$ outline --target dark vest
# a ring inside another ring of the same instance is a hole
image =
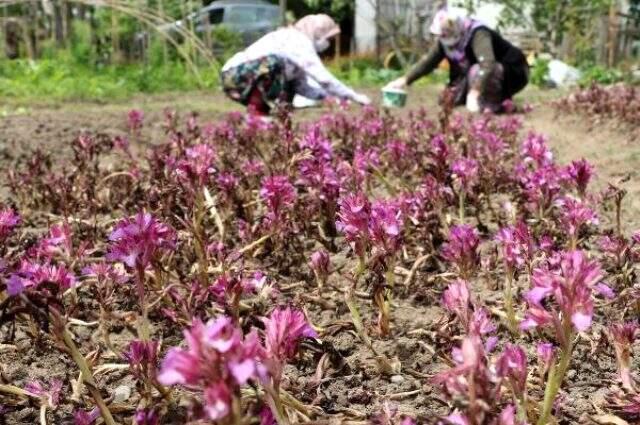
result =
[[[502,64],[504,69],[504,77],[503,94],[505,98],[510,98],[525,87],[528,82],[529,66],[525,56],[521,50],[502,37],[499,33],[485,26],[479,26],[473,30],[473,32],[465,49],[465,54],[468,68],[469,67],[479,62],[473,51],[473,39],[477,31],[482,30],[486,31],[490,33],[494,54],[496,61]],[[454,60],[448,59],[450,66],[450,84],[454,84],[461,79],[466,77],[469,69],[463,68],[462,64],[454,62]],[[440,45],[443,52],[444,48]]]

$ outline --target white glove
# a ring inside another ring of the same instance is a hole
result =
[[[353,96],[352,100],[362,105],[367,105],[371,104],[371,99],[367,96],[363,94],[357,93]]]
[[[405,77],[402,77],[392,81],[385,86],[384,89],[391,90],[404,90],[407,86],[407,81]]]
[[[480,111],[480,94],[479,92],[475,90],[471,90],[467,95],[466,102],[466,109],[473,113],[476,113]]]

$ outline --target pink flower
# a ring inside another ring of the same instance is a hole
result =
[[[153,409],[137,409],[134,417],[135,425],[158,425],[160,422],[160,418],[157,412]]]
[[[622,237],[605,235],[600,237],[597,241],[598,248],[605,254],[614,258],[617,266],[622,266],[622,263],[629,250],[630,247],[626,239]]]
[[[299,183],[307,187],[310,192],[316,194],[319,200],[324,201],[334,201],[338,196],[340,187],[340,183],[336,171],[331,163],[327,161],[318,159],[315,155],[313,158],[301,160],[299,166],[300,176]]]
[[[459,279],[450,284],[443,294],[443,306],[449,311],[456,314],[465,321],[468,321],[468,317],[470,316],[470,295],[467,282]]]
[[[395,139],[386,144],[386,149],[389,155],[390,163],[393,167],[400,168],[405,163],[410,156],[409,153],[409,148],[407,144],[399,140]]]
[[[461,277],[466,278],[476,268],[479,263],[478,247],[480,243],[476,229],[468,225],[460,225],[451,227],[447,243],[442,246],[441,251],[443,258],[457,267]]]
[[[471,425],[471,423],[468,418],[464,415],[458,412],[455,412],[443,418],[445,422],[438,422],[438,425]]]
[[[42,402],[51,408],[57,407],[60,401],[60,396],[62,388],[62,381],[57,379],[52,379],[47,389],[41,382],[37,380],[29,382],[25,387],[24,390],[32,394],[41,398]]]
[[[436,134],[431,140],[430,148],[429,153],[433,158],[435,164],[439,167],[445,168],[450,154],[450,150],[446,142],[446,136],[442,134]]]
[[[544,212],[551,206],[561,189],[561,182],[559,170],[553,165],[548,165],[532,170],[523,170],[517,166],[515,171],[518,176],[521,183],[528,202],[528,206],[531,211]],[[523,166],[523,164],[518,165]]]
[[[330,273],[331,266],[330,257],[326,250],[321,249],[312,253],[311,258],[310,264],[311,268],[316,276],[321,282],[325,282]]]
[[[577,238],[582,227],[586,225],[599,225],[597,214],[582,201],[567,196],[558,200],[556,204],[560,209],[560,220],[564,228],[564,229],[571,238]]]
[[[498,421],[496,425],[528,425],[524,422],[517,421],[516,414],[516,408],[512,405],[507,405],[500,414]]]
[[[157,341],[150,341],[132,340],[129,345],[128,351],[123,353],[123,358],[129,363],[132,374],[138,379],[155,377],[156,367],[157,363],[158,345]]]
[[[336,226],[338,230],[344,233],[346,240],[352,244],[354,250],[358,256],[363,256],[368,246],[369,240],[369,233],[368,229],[371,210],[371,206],[366,196],[360,193],[347,195],[339,199],[339,211]]]
[[[76,410],[74,413],[74,425],[90,425],[94,424],[98,417],[100,417],[100,412],[98,408],[95,408],[89,412],[82,410]]]
[[[452,164],[451,169],[454,180],[458,182],[463,190],[467,192],[469,191],[477,184],[479,176],[479,165],[476,160],[467,158],[462,158],[457,160]]]
[[[120,270],[116,269],[113,265],[101,262],[99,263],[94,263],[87,266],[82,269],[82,274],[86,277],[93,278],[100,284],[110,282],[118,284],[122,284],[127,282],[129,278],[127,274]]]
[[[369,225],[369,239],[376,248],[388,254],[393,254],[400,248],[401,230],[403,225],[401,221],[401,212],[395,203],[387,201],[377,201],[372,204]]]
[[[467,333],[470,335],[478,335],[482,336],[496,332],[496,326],[491,320],[488,311],[484,308],[476,306],[467,326]],[[493,350],[495,341],[488,339],[484,349],[488,352]]]
[[[265,406],[261,409],[259,414],[260,420],[260,425],[277,425],[277,421],[274,417],[273,413],[270,408]]]
[[[594,174],[594,167],[589,162],[583,159],[573,162],[565,168],[566,175],[575,185],[578,190],[578,192],[581,196],[586,193],[587,187]]]
[[[543,375],[547,373],[550,369],[555,361],[555,357],[556,353],[555,347],[550,343],[538,343],[536,350],[537,351],[538,361]]]
[[[534,247],[533,240],[528,227],[524,222],[518,222],[516,226],[501,228],[495,239],[499,244],[500,253],[507,267],[513,270],[523,266],[532,259]]]
[[[265,166],[263,162],[259,160],[248,160],[241,166],[247,176],[259,176],[263,174]]]
[[[128,124],[129,128],[132,133],[137,133],[142,128],[144,119],[144,111],[133,109],[129,111],[127,118],[128,118]]]
[[[287,176],[280,175],[265,177],[262,181],[262,185],[260,191],[260,196],[265,202],[268,208],[268,219],[272,222],[280,222],[284,217],[285,212],[292,209],[297,197],[295,189],[289,180]]]
[[[541,268],[536,268],[532,275],[532,288],[525,296],[529,308],[525,319],[520,326],[524,330],[548,325],[552,325],[558,334],[558,339],[564,343],[568,342],[568,335],[564,335],[562,322],[564,318],[570,318],[574,328],[581,333],[590,327],[593,314],[593,305],[592,296],[595,285],[599,283],[602,277],[601,268],[596,261],[589,260],[582,251],[560,252],[558,265]],[[549,302],[549,297],[555,304]]]
[[[521,152],[524,162],[531,162],[540,167],[544,167],[553,164],[553,155],[547,144],[546,138],[542,135],[533,133],[529,133],[522,144]]]
[[[9,234],[20,224],[21,220],[20,216],[11,208],[7,208],[0,210],[0,241],[1,241],[8,237]]]
[[[225,417],[229,414],[232,401],[232,396],[227,386],[222,383],[213,383],[207,387],[204,392],[204,409],[208,418],[213,421],[216,421]]]
[[[30,255],[37,258],[51,258],[58,253],[68,257],[72,255],[73,248],[72,233],[71,228],[67,222],[62,224],[52,226],[49,230],[49,236],[39,241],[36,246],[32,248],[29,252]]]
[[[461,395],[466,395],[472,384],[478,390],[489,391],[489,383],[491,379],[482,342],[478,336],[467,336],[463,341],[461,347],[453,350],[452,357],[457,365],[446,371],[438,373],[433,379],[434,384],[443,386],[448,395],[452,396]],[[479,392],[477,395],[481,397],[483,394]]]
[[[150,213],[141,212],[133,217],[121,220],[109,236],[110,248],[106,258],[110,261],[120,261],[131,268],[145,269],[150,263],[164,251],[169,251],[175,249],[176,233],[172,228],[154,218]]]
[[[176,171],[179,177],[191,183],[195,189],[201,188],[206,184],[210,177],[215,171],[213,164],[216,158],[213,148],[206,144],[199,144],[186,149],[184,158],[179,160],[177,164]]]
[[[262,364],[262,350],[259,344],[257,333],[253,331],[244,337],[240,329],[234,326],[231,317],[222,316],[210,321],[206,325],[199,320],[194,320],[192,328],[184,332],[187,348],[172,348],[165,357],[157,381],[166,386],[182,385],[201,393],[206,417],[212,420],[218,420],[228,415],[233,398],[239,398],[239,389],[252,379],[265,376]]]
[[[299,142],[299,146],[302,151],[306,150],[313,156],[314,160],[322,162],[330,161],[333,157],[333,149],[331,144],[331,140],[322,134],[322,126],[318,124],[315,124],[307,131]]]
[[[624,388],[633,391],[635,388],[635,383],[631,374],[631,363],[632,347],[639,333],[638,322],[629,322],[627,323],[621,323],[613,324],[608,327],[609,339],[613,343],[615,351],[619,374]]]
[[[220,172],[216,177],[215,181],[218,188],[221,191],[226,195],[229,196],[239,184],[239,180],[234,174],[226,172]]]
[[[507,380],[513,390],[517,395],[520,398],[524,396],[526,392],[527,376],[527,357],[525,352],[521,347],[509,344],[505,348],[497,363],[496,368],[498,376]]]
[[[32,288],[36,289],[44,283],[48,283],[53,284],[63,291],[76,285],[76,277],[67,268],[65,264],[53,264],[45,263],[43,264],[26,260],[22,260],[18,271],[10,276],[6,283],[8,295],[13,296],[18,295],[28,289]]]
[[[288,307],[284,308],[276,308],[268,318],[263,319],[265,326],[265,348],[267,353],[270,357],[279,359],[285,361],[290,359],[296,354],[298,347],[298,343],[304,338],[316,338],[317,334],[308,323],[304,315],[301,311]]]

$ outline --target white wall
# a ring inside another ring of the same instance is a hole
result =
[[[356,53],[367,53],[375,51],[376,47],[376,41],[377,37],[375,21],[376,17],[376,7],[375,7],[377,0],[356,0],[355,33],[355,49]]]

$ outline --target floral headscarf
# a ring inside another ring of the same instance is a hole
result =
[[[294,24],[294,28],[305,34],[315,43],[319,42],[323,40],[327,40],[335,36],[340,33],[340,28],[336,22],[329,16],[325,14],[316,14],[314,15],[307,15]]]
[[[447,57],[459,63],[464,67],[466,61],[465,52],[466,48],[471,40],[475,29],[482,25],[480,22],[469,17],[464,9],[453,7],[448,7],[437,12],[430,27],[430,32],[438,37],[445,51]]]

